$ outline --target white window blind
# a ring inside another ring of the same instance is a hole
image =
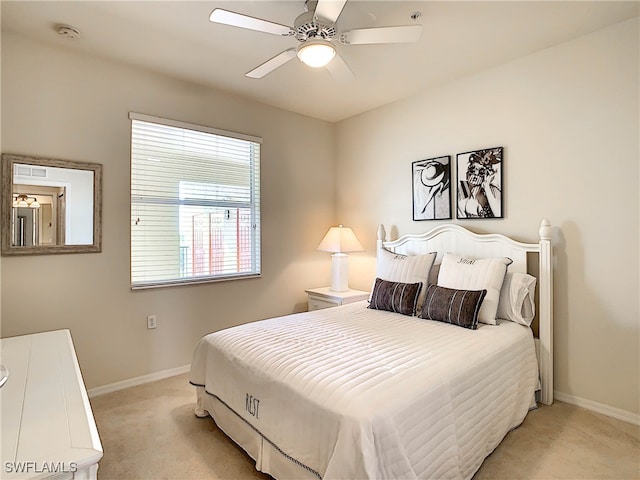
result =
[[[134,113],[129,113],[132,123],[131,140],[131,288],[140,288],[241,278],[260,275],[260,138]]]

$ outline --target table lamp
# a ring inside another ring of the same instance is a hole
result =
[[[332,260],[331,283],[330,290],[337,292],[349,291],[348,282],[348,256],[346,252],[364,251],[364,249],[356,237],[352,229],[339,224],[339,227],[331,227],[317,248],[320,251],[332,252]]]

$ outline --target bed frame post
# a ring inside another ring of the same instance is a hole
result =
[[[539,300],[539,340],[540,344],[539,353],[539,361],[541,384],[541,392],[540,401],[544,404],[551,405],[553,401],[553,328],[553,288],[552,263],[551,226],[548,219],[543,219],[539,231]]]
[[[386,232],[384,226],[380,223],[379,226],[377,230],[377,241],[376,243],[377,245],[376,255],[379,259],[380,255],[380,250],[383,248],[383,244],[386,240]]]

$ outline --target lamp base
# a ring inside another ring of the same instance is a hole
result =
[[[332,258],[331,283],[330,290],[336,292],[344,292],[349,290],[348,283],[348,255],[344,253],[333,253]]]

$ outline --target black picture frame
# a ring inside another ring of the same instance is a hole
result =
[[[446,155],[412,162],[412,181],[413,221],[432,220],[443,220],[452,218],[451,192],[451,155]]]
[[[456,180],[457,186],[456,199],[456,219],[477,219],[504,218],[503,189],[503,147],[494,147],[456,154]]]

